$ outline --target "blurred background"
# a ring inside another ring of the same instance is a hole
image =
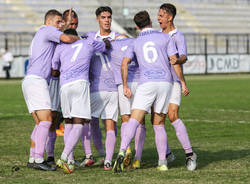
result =
[[[178,0],[172,1],[150,0],[55,0],[0,0],[0,48],[7,48],[14,56],[14,61],[11,68],[10,73],[12,77],[23,77],[25,74],[25,67],[27,63],[29,46],[35,33],[43,23],[45,13],[50,9],[56,9],[62,12],[71,7],[77,12],[79,19],[78,31],[82,33],[99,30],[95,18],[95,12],[96,8],[102,5],[109,6],[113,9],[113,18],[112,29],[119,32],[123,31],[128,33],[133,36],[137,34],[133,20],[134,14],[141,10],[147,10],[150,14],[155,29],[161,29],[158,25],[157,18],[158,10],[161,4],[166,2],[174,4],[177,8],[177,15],[175,19],[175,24],[179,31],[183,32],[186,38],[189,56],[188,61],[184,66],[184,73],[189,74],[228,73],[235,73],[250,72],[250,50],[249,46],[250,32],[250,0]],[[0,58],[0,77],[4,77],[5,73],[2,69],[2,63]]]

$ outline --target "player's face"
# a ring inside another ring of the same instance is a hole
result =
[[[97,20],[99,24],[100,29],[108,31],[111,29],[112,16],[109,12],[105,11],[106,12],[102,12],[97,18]]]
[[[55,17],[51,18],[49,25],[50,23],[50,25],[55,27],[59,29],[60,31],[62,28],[62,17],[60,16],[53,16]]]
[[[70,29],[77,29],[78,25],[78,18],[72,18],[71,24],[69,26]]]
[[[166,29],[169,24],[170,21],[171,23],[172,17],[172,16],[168,14],[165,10],[159,9],[158,13],[158,17],[156,18],[158,18],[158,22],[160,26],[162,29]]]

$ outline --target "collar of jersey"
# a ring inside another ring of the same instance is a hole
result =
[[[95,36],[95,39],[100,38],[104,39],[105,38],[111,38],[112,40],[115,39],[115,32],[111,31],[111,33],[110,34],[106,36],[102,36],[100,35],[100,31],[98,31]]]
[[[175,29],[169,32],[168,34],[172,36],[178,32],[177,28],[175,28]]]

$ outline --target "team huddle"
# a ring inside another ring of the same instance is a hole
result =
[[[122,172],[126,166],[138,170],[141,166],[141,159],[146,135],[145,120],[145,114],[151,114],[151,121],[155,134],[155,142],[158,154],[158,171],[168,171],[168,164],[176,159],[169,147],[165,127],[165,120],[167,115],[186,154],[186,165],[188,170],[192,171],[196,169],[197,156],[193,151],[184,122],[177,116],[181,100],[181,93],[186,97],[189,93],[183,73],[182,65],[187,61],[187,50],[184,35],[176,29],[173,23],[176,12],[175,6],[166,2],[160,6],[158,13],[158,21],[162,30],[153,30],[152,22],[147,11],[140,11],[134,17],[136,28],[141,31],[136,38],[130,38],[124,34],[111,31],[112,11],[111,7],[103,6],[96,9],[96,19],[99,24],[99,31],[87,33],[79,37],[76,30],[78,25],[78,17],[76,12],[71,9],[67,10],[62,14],[56,10],[50,10],[46,13],[44,23],[34,36],[30,47],[28,71],[22,83],[22,88],[26,104],[35,122],[35,126],[31,135],[30,157],[26,167],[48,171],[54,171],[58,168],[62,168],[65,173],[72,173],[76,166],[83,167],[98,164],[103,166],[105,170],[113,170],[113,172]],[[65,120],[64,147],[60,158],[55,163],[54,152],[54,147],[56,139],[55,125],[57,121],[60,109]],[[120,133],[121,137],[121,143],[119,152],[114,163],[112,162],[117,136],[117,125],[119,112],[122,120]],[[75,161],[74,156],[74,148],[80,139],[86,156],[80,161]],[[102,135],[99,125],[99,118],[104,123],[106,135],[105,150],[102,143]],[[91,138],[98,153],[98,159],[93,158],[91,147]],[[133,161],[130,144],[135,137],[135,155]],[[47,160],[43,158],[46,149]]]

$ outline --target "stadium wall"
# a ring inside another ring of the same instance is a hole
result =
[[[184,74],[199,74],[232,73],[246,73],[250,72],[250,55],[243,54],[225,55],[220,55],[216,54],[218,55],[189,55],[188,60],[184,66]],[[20,78],[24,77],[25,76],[25,72],[27,68],[28,62],[27,64],[28,57],[20,56],[19,57],[15,57],[10,72],[11,77]],[[4,78],[5,76],[5,71],[3,71],[2,60],[0,60],[0,78]]]

